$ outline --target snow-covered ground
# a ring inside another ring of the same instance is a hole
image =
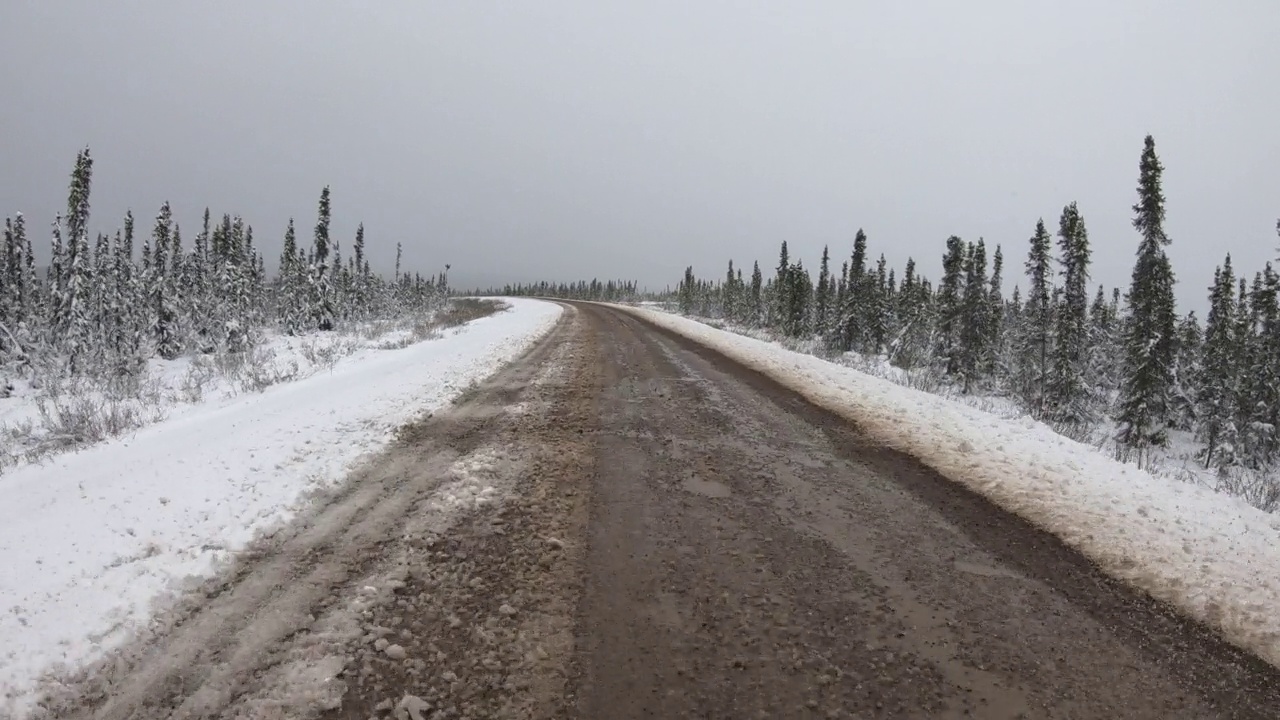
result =
[[[70,380],[58,373],[41,373],[38,388],[29,378],[1,379],[13,386],[0,401],[0,474],[17,465],[40,460],[167,419],[177,418],[208,402],[261,391],[274,385],[295,381],[333,368],[341,359],[359,353],[400,348],[440,333],[436,319],[440,313],[361,323],[343,323],[337,331],[290,337],[270,329],[245,354],[187,355],[171,360],[151,357],[141,378],[125,387],[112,388],[91,379]]]
[[[386,445],[398,425],[438,408],[521,353],[549,330],[561,313],[560,305],[512,298],[511,309],[444,332],[445,336],[402,347],[400,342],[359,349],[307,378],[273,385],[258,393],[209,393],[199,402],[178,407],[164,420],[78,452],[58,455],[40,464],[25,464],[0,475],[0,698],[0,710],[19,707],[41,673],[60,664],[75,666],[95,659],[141,623],[190,577],[206,575],[260,532],[288,520],[311,492],[339,482],[361,457]]]
[[[800,392],[811,401],[855,422],[869,437],[920,459],[941,473],[1059,537],[1088,556],[1104,570],[1218,630],[1231,641],[1280,667],[1280,517],[1259,510],[1239,498],[1152,474],[1106,457],[1093,446],[1072,441],[1030,418],[1000,416],[760,340],[720,330],[686,318],[647,309],[625,308],[659,325],[719,351]]]
[[[717,328],[779,345],[793,351],[813,355],[899,385],[928,392],[1008,420],[1021,420],[1029,413],[1015,399],[1006,395],[977,392],[966,393],[926,367],[908,370],[895,366],[884,356],[863,355],[852,351],[832,356],[820,338],[787,338],[766,329],[727,323],[721,319],[692,316],[694,320]],[[1215,491],[1234,495],[1267,512],[1280,511],[1280,471],[1272,469],[1260,471],[1242,467],[1206,468],[1201,455],[1204,446],[1191,431],[1169,430],[1168,446],[1148,449],[1141,459],[1141,467],[1159,477],[1196,484]],[[1117,425],[1106,415],[1087,425],[1056,426],[1054,431],[1076,441],[1092,446],[1103,455],[1129,463],[1139,460],[1133,452],[1116,441]],[[644,307],[678,315],[673,303],[639,303]]]

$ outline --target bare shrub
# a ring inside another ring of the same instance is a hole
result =
[[[326,338],[322,340],[318,338],[309,338],[303,341],[300,347],[302,354],[313,366],[326,368],[332,370],[341,359],[354,353],[360,348],[358,342],[352,338]]]
[[[208,387],[217,379],[217,371],[211,362],[202,357],[194,359],[183,376],[179,391],[181,400],[190,404],[198,403],[203,399]]]
[[[255,347],[243,354],[236,379],[237,386],[242,392],[261,392],[271,386],[296,379],[301,373],[296,360],[291,360],[283,368],[277,364],[274,351],[259,347]]]
[[[1070,439],[1083,444],[1092,444],[1091,441],[1097,429],[1097,426],[1085,423],[1081,423],[1056,421],[1050,424],[1051,429],[1056,433]]]
[[[440,326],[446,328],[456,327],[478,319],[492,315],[508,308],[507,304],[495,299],[467,298],[452,299],[444,309],[437,313],[437,318]]]
[[[1266,512],[1273,512],[1280,508],[1280,469],[1256,470],[1235,466],[1223,468],[1218,472],[1216,489],[1242,498],[1252,505]]]
[[[41,398],[36,402],[42,433],[38,442],[47,453],[91,444],[145,425],[137,403],[109,400],[89,395],[75,395],[64,400]]]

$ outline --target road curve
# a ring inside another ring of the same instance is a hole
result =
[[[1061,543],[948,481],[909,457],[869,442],[851,426],[762,376],[618,309],[570,303],[560,324],[541,344],[448,410],[404,428],[397,442],[288,527],[263,540],[224,574],[197,587],[148,635],[87,671],[53,682],[41,716],[80,718],[584,718],[1280,718],[1280,673],[1161,605],[1114,582]]]

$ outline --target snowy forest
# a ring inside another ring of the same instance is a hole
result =
[[[540,297],[562,299],[573,299],[603,302],[634,302],[646,297],[661,299],[663,295],[650,295],[639,291],[636,281],[616,280],[601,281],[596,278],[589,281],[579,281],[571,283],[553,283],[545,281],[525,284],[508,284],[500,288],[493,288],[477,291],[473,294],[485,296],[526,297]]]
[[[360,225],[345,259],[339,239],[330,235],[331,197],[328,186],[320,194],[316,221],[310,239],[299,238],[292,219],[286,225],[275,274],[269,274],[252,226],[239,216],[204,211],[202,223],[187,243],[168,203],[162,204],[147,228],[138,228],[130,211],[113,234],[90,234],[90,194],[94,162],[88,149],[78,153],[70,181],[66,211],[40,232],[21,214],[5,219],[0,254],[0,399],[18,394],[38,402],[40,417],[1,424],[0,467],[22,455],[34,460],[50,451],[50,445],[76,446],[145,424],[143,409],[161,414],[155,362],[189,360],[184,402],[194,402],[215,375],[241,378],[237,390],[254,390],[298,376],[297,361],[283,370],[269,366],[278,354],[263,341],[281,336],[312,338],[302,351],[327,354],[324,362],[336,362],[339,340],[391,318],[410,323],[443,307],[449,291],[444,271],[430,278],[401,271],[398,244],[394,277],[387,279],[372,271],[366,253],[364,227]],[[37,260],[34,235],[48,237],[47,264]],[[341,351],[354,353],[354,343],[348,342]]]
[[[1142,463],[1152,449],[1168,446],[1172,430],[1193,434],[1204,467],[1272,470],[1280,459],[1280,279],[1270,262],[1250,276],[1233,268],[1229,254],[1216,269],[1208,289],[1209,311],[1203,322],[1192,312],[1178,316],[1174,298],[1175,276],[1165,249],[1171,241],[1164,231],[1165,201],[1161,188],[1162,166],[1149,135],[1141,156],[1133,225],[1140,237],[1130,284],[1126,291],[1089,286],[1090,246],[1084,218],[1074,202],[1063,207],[1054,237],[1043,220],[1037,222],[1025,248],[1016,252],[1026,279],[1005,296],[1005,250],[953,236],[946,240],[942,277],[935,283],[920,275],[910,258],[901,272],[869,257],[867,234],[858,230],[850,258],[835,266],[825,248],[815,280],[801,262],[790,257],[784,241],[777,264],[766,280],[757,262],[748,279],[731,261],[723,278],[702,279],[688,267],[676,293],[680,312],[768,330],[789,338],[819,338],[827,351],[880,357],[900,369],[925,372],[960,393],[1012,397],[1027,412],[1072,436],[1109,419],[1120,454]]]
[[[133,214],[128,212],[114,235],[99,233],[90,243],[89,220],[93,161],[87,149],[78,154],[70,183],[66,214],[55,218],[49,231],[50,259],[45,273],[38,272],[31,230],[22,214],[5,219],[0,267],[0,372],[12,377],[60,367],[68,374],[124,379],[138,376],[151,357],[171,359],[187,353],[237,352],[247,348],[266,327],[289,333],[332,330],[341,320],[362,320],[398,314],[436,304],[448,292],[444,274],[430,279],[401,272],[399,246],[394,280],[388,281],[372,272],[366,257],[363,225],[357,230],[350,257],[343,261],[339,240],[330,237],[330,190],[323,189],[311,243],[299,243],[292,220],[286,229],[276,275],[267,274],[263,253],[255,247],[253,228],[239,216],[225,215],[215,222],[206,208],[202,225],[187,248],[167,202],[160,207],[148,232],[137,241]]]
[[[1193,444],[1192,457],[1253,503],[1273,510],[1280,502],[1280,277],[1270,262],[1250,275],[1234,268],[1229,254],[1215,270],[1207,289],[1210,310],[1202,321],[1194,312],[1178,315],[1174,298],[1175,276],[1168,257],[1161,164],[1149,135],[1141,155],[1132,220],[1139,239],[1129,288],[1108,288],[1090,284],[1090,245],[1085,219],[1074,202],[1063,207],[1054,234],[1043,220],[1036,222],[1026,246],[1014,250],[949,236],[942,254],[942,277],[935,282],[921,274],[911,258],[900,271],[872,257],[867,233],[857,231],[849,258],[834,261],[825,247],[815,275],[782,244],[777,262],[765,272],[757,261],[748,272],[730,260],[724,273],[701,278],[688,266],[673,296],[642,296],[669,300],[680,313],[709,320],[739,331],[758,333],[831,357],[859,357],[864,368],[880,362],[896,369],[898,379],[931,392],[1002,398],[1069,437],[1095,443],[1100,428],[1118,459],[1149,465],[1154,453],[1169,453],[1173,440]],[[643,299],[632,282],[508,286],[507,293],[622,301]],[[1004,278],[1023,273],[1024,279],[1006,292]]]

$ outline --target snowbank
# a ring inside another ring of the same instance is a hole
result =
[[[1101,455],[1092,447],[1066,439],[1032,418],[1003,419],[950,400],[908,388],[765,342],[719,330],[688,319],[650,310],[616,306],[716,350],[803,394],[807,399],[856,423],[869,437],[920,459],[937,471],[1063,539],[1096,562],[1102,569],[1218,630],[1231,642],[1280,667],[1280,517],[1267,514],[1239,499],[1197,486],[1159,478]]]
[[[332,371],[266,389],[263,393],[201,403],[173,418],[77,453],[60,455],[42,465],[20,466],[0,478],[0,710],[19,707],[39,674],[57,663],[77,665],[94,659],[148,618],[154,602],[191,575],[204,575],[266,527],[289,519],[308,491],[339,481],[360,457],[385,445],[396,427],[426,411],[434,410],[517,356],[548,331],[562,312],[559,305],[515,298],[510,310],[472,322],[439,338],[399,349],[365,350],[337,362]]]

